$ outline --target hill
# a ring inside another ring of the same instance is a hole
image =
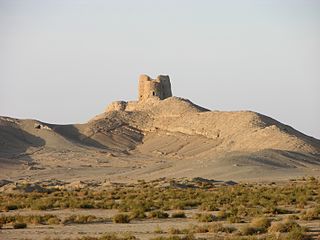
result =
[[[186,99],[170,96],[160,99],[152,93],[151,96],[139,101],[128,102],[118,101],[108,106],[106,111],[83,124],[60,125],[45,123],[35,120],[22,120],[5,117],[0,117],[0,167],[5,170],[0,172],[0,178],[26,178],[45,179],[49,178],[74,179],[107,179],[121,181],[129,181],[137,179],[152,179],[162,177],[201,177],[228,180],[278,180],[308,175],[320,175],[320,141],[262,114],[250,111],[226,112],[209,110],[196,105]]]

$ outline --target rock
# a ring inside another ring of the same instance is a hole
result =
[[[52,130],[50,127],[41,123],[35,123],[34,126],[35,129],[40,129],[43,130],[41,129],[48,130]]]
[[[44,188],[37,184],[33,183],[28,183],[26,184],[20,184],[22,185],[18,184],[16,187],[16,190],[18,190],[22,192],[28,193],[33,192],[37,192],[41,193],[48,192],[48,189]]]
[[[123,111],[125,110],[127,106],[127,102],[123,101],[116,101],[114,102],[113,102],[109,105],[107,107],[106,112],[115,111]]]
[[[4,186],[10,183],[14,183],[12,181],[4,179],[1,179],[0,182],[0,187]]]

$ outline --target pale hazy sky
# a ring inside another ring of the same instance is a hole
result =
[[[195,0],[191,1],[183,0],[116,0],[112,1],[30,0],[0,0],[0,114],[18,118],[33,118],[52,123],[73,123],[84,122],[103,111],[108,103],[115,100],[132,100],[137,98],[137,79],[140,73],[145,73],[155,78],[158,74],[166,74],[170,76],[174,95],[187,98],[200,105],[215,110],[253,110],[272,117],[309,135],[320,138],[320,1],[316,0],[259,0],[246,1],[238,0]]]

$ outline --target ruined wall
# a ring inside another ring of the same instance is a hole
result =
[[[169,76],[160,75],[155,79],[151,79],[149,76],[145,75],[141,75],[139,79],[139,101],[141,101],[145,100],[149,98],[156,98],[162,100],[164,99],[172,96],[171,85],[170,81]]]

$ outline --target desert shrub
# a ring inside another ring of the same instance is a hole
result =
[[[307,239],[305,235],[305,230],[303,228],[299,227],[293,227],[289,232],[286,237],[286,240],[303,240]]]
[[[255,236],[232,236],[224,238],[226,240],[258,240],[258,239],[260,240],[260,238],[258,238]],[[267,238],[266,240],[281,240],[277,238],[274,239],[271,239]],[[262,239],[264,240],[263,237]]]
[[[153,211],[149,213],[148,216],[150,218],[168,218],[169,216],[169,214],[165,212],[161,211]]]
[[[101,220],[100,219],[96,219],[98,218],[92,215],[72,215],[70,216],[65,218],[62,223],[65,224],[84,224],[96,222]]]
[[[182,230],[178,229],[179,228],[170,227],[168,232],[171,234],[182,234],[183,233]]]
[[[239,230],[240,234],[245,236],[250,235],[258,234],[261,233],[259,228],[253,227],[249,225],[244,225],[246,226],[242,226]]]
[[[160,228],[160,227],[159,225],[155,228],[154,233],[161,234],[165,232]]]
[[[80,208],[86,209],[90,209],[94,208],[94,205],[90,203],[86,202],[84,202],[80,204],[79,207]]]
[[[250,235],[259,234],[267,232],[268,228],[271,224],[271,221],[268,219],[264,217],[259,217],[257,218],[253,218],[250,223],[249,225],[246,225],[240,228],[240,234],[246,236],[246,235]]]
[[[112,219],[114,223],[129,223],[130,221],[130,219],[129,215],[125,214],[117,214],[112,218],[114,219]]]
[[[320,208],[311,208],[313,209],[308,209],[302,213],[301,218],[301,219],[310,221],[311,220],[315,220],[320,218]]]
[[[288,221],[280,222],[273,222],[269,228],[268,231],[272,233],[278,232],[282,233],[289,232],[293,229],[295,228],[299,228],[302,229],[302,228],[299,224],[294,221],[290,220],[286,220]]]
[[[223,226],[223,224],[221,223],[212,223],[208,225],[208,228],[209,232],[217,233],[220,232],[231,233],[237,230],[235,229],[237,228],[235,228],[231,226]]]
[[[160,237],[152,238],[149,240],[195,240],[197,239],[193,236],[195,235],[189,234],[182,236],[173,235],[166,237],[162,236]]]
[[[22,229],[27,228],[27,224],[25,223],[14,223],[13,226],[14,229]]]
[[[45,215],[22,215],[16,214],[18,215],[14,215],[4,216],[5,215],[0,216],[0,223],[6,224],[7,223],[17,223],[21,222],[33,224],[48,224],[48,220],[51,219],[57,219],[59,222],[59,219],[54,215],[49,214]]]
[[[209,228],[208,225],[192,225],[189,230],[189,232],[196,233],[207,233],[209,232]]]
[[[277,208],[270,209],[270,213],[277,215],[278,214],[290,214],[295,212],[292,211],[287,209],[281,208],[275,207]]]
[[[130,218],[133,219],[142,219],[146,218],[146,215],[143,209],[134,209],[130,214]]]
[[[78,240],[138,240],[135,236],[130,234],[131,233],[128,233],[121,236],[114,234],[104,234],[103,236],[99,237],[89,237],[89,239],[87,237],[83,237],[80,239],[76,239]]]
[[[195,218],[200,222],[211,222],[215,221],[215,217],[211,214],[203,213],[205,214],[196,214]]]
[[[4,211],[7,211],[14,210],[18,209],[18,205],[13,204],[9,204],[9,205],[4,206]]]
[[[205,211],[218,211],[219,209],[216,203],[210,202],[204,202],[200,205],[199,209]]]
[[[298,220],[299,218],[299,216],[294,214],[295,215],[290,215],[285,218],[288,220]]]
[[[216,216],[218,220],[223,220],[227,218],[228,216],[229,218],[229,214],[224,210],[221,210],[217,212]]]
[[[264,217],[260,217],[256,218],[253,218],[250,223],[250,226],[256,228],[260,229],[261,232],[266,232],[269,227],[270,227],[271,223],[271,222],[268,218]]]
[[[172,213],[171,217],[174,218],[186,218],[186,216],[184,212],[174,212],[176,213]]]
[[[243,222],[242,218],[238,216],[234,215],[227,217],[227,221],[231,223],[239,223]]]
[[[52,225],[56,225],[60,223],[60,219],[56,217],[51,217],[53,218],[49,218],[47,221],[47,224]]]

